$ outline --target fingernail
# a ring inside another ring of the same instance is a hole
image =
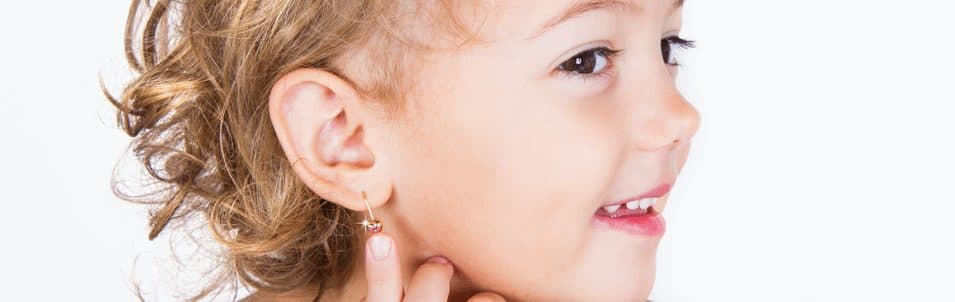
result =
[[[433,256],[429,258],[428,257],[427,262],[434,263],[445,264],[449,264],[450,262],[446,258],[439,256]]]
[[[370,243],[369,242],[371,252],[373,259],[378,260],[383,260],[389,256],[391,252],[392,248],[392,243],[390,239],[385,236],[380,235],[376,235],[369,239]]]

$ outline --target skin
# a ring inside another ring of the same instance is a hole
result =
[[[682,13],[672,0],[623,1],[632,5],[627,9],[599,8],[568,19],[535,36],[543,25],[556,19],[574,0],[495,1],[481,7],[486,18],[478,33],[487,41],[451,51],[436,51],[421,57],[414,76],[418,81],[403,118],[389,117],[340,77],[322,70],[303,68],[283,76],[272,89],[268,107],[279,141],[303,182],[318,195],[355,211],[366,211],[360,192],[365,191],[376,218],[384,224],[384,233],[375,238],[396,244],[387,258],[375,261],[367,248],[346,287],[325,293],[324,301],[400,301],[402,294],[417,301],[461,301],[467,298],[516,301],[641,301],[649,295],[654,280],[656,248],[661,237],[645,237],[593,226],[594,212],[603,204],[644,193],[662,183],[674,183],[687,158],[691,139],[701,123],[698,111],[681,96],[674,83],[677,68],[661,60],[660,39],[679,33]],[[590,77],[556,72],[560,64],[581,52],[601,46],[624,51],[609,59],[605,76]],[[252,298],[274,301],[309,301],[317,293],[310,287],[280,295],[260,294]],[[452,263],[425,262],[437,254]],[[668,197],[664,195],[655,206],[662,213]],[[359,74],[355,68],[346,66],[346,74]]]

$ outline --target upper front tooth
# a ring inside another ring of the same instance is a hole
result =
[[[645,210],[649,208],[651,204],[651,198],[646,198],[641,200],[640,201],[640,208]]]
[[[622,206],[619,204],[615,205],[613,205],[604,207],[604,208],[608,213],[612,213],[614,212]]]
[[[631,210],[636,209],[640,207],[640,201],[638,200],[634,200],[626,203],[626,207]]]
[[[655,206],[656,202],[658,198],[651,198],[650,201],[650,205],[651,207]]]

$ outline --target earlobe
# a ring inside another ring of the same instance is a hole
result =
[[[365,209],[365,204],[357,197],[363,189],[373,194],[374,189],[369,187],[375,182],[369,172],[375,161],[373,154],[364,141],[364,130],[356,112],[359,96],[348,83],[335,75],[319,69],[299,69],[282,77],[272,88],[269,99],[270,118],[277,137],[297,176],[314,192],[324,198],[355,210]]]

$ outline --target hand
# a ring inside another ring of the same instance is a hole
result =
[[[454,269],[452,264],[445,258],[438,256],[431,257],[417,269],[412,278],[407,292],[403,292],[402,278],[397,249],[392,238],[382,233],[378,233],[370,237],[366,243],[365,250],[365,269],[367,285],[366,297],[361,301],[370,302],[399,302],[403,301],[418,302],[446,302],[450,291],[450,282]],[[467,302],[502,302],[506,301],[499,295],[488,292],[483,292],[469,298]]]

